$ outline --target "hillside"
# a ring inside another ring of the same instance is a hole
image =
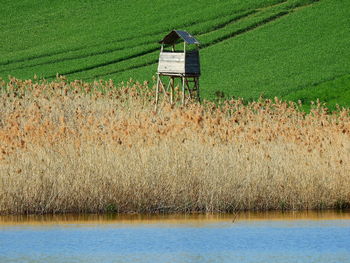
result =
[[[277,96],[295,100],[302,99],[305,103],[318,97],[332,105],[350,106],[350,56],[350,2],[345,0],[309,0],[189,1],[181,0],[161,1],[157,0],[151,5],[142,0],[119,1],[98,0],[88,3],[81,1],[43,1],[39,2],[25,1],[15,2],[6,0],[2,5],[2,15],[0,19],[0,35],[2,42],[0,49],[0,77],[5,79],[10,75],[19,78],[33,78],[34,74],[48,79],[56,77],[56,73],[65,75],[72,80],[114,79],[117,83],[132,78],[139,81],[151,80],[156,71],[159,48],[157,41],[174,28],[188,30],[201,41],[201,54],[202,76],[201,81],[202,97],[213,100],[217,95],[229,97],[233,96],[254,99],[261,95],[269,97]]]

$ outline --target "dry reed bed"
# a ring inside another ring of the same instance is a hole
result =
[[[309,115],[298,111],[296,104],[261,99],[245,106],[240,99],[228,101],[219,106],[206,101],[201,105],[193,103],[185,107],[163,105],[156,114],[153,110],[154,91],[146,84],[128,83],[118,88],[111,82],[84,83],[79,81],[68,83],[63,77],[53,82],[11,79],[6,82],[1,80],[0,109],[0,214],[14,213],[117,212],[229,212],[240,210],[343,208],[350,205],[350,118],[348,109],[341,109],[329,114],[325,108],[318,104]]]

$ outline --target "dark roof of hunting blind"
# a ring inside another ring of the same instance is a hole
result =
[[[178,39],[182,38],[186,43],[191,44],[200,44],[198,40],[196,39],[191,35],[188,32],[180,30],[173,30],[167,35],[163,38],[164,39],[158,42],[161,44],[175,44]]]

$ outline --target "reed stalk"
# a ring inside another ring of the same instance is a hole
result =
[[[218,105],[211,102],[191,103],[185,106],[162,104],[158,113],[154,112],[154,88],[145,83],[129,82],[118,88],[111,80],[88,83],[79,81],[69,82],[62,77],[54,81],[22,80],[12,78],[8,81],[0,81],[0,214],[53,213],[96,213],[107,212],[130,213],[159,213],[234,212],[240,210],[287,210],[345,208],[350,206],[350,120],[349,109],[339,109],[331,114],[322,103],[316,103],[309,114],[300,111],[296,103],[265,99],[245,104],[241,99],[226,101]]]

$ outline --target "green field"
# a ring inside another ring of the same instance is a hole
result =
[[[5,79],[10,75],[19,78],[33,78],[34,74],[49,79],[55,77],[57,73],[65,75],[72,80],[112,79],[119,82],[131,79],[142,81],[151,80],[156,71],[159,52],[159,40],[172,29],[183,29],[195,35],[201,43],[201,62],[202,72],[201,83],[202,97],[209,99],[215,99],[217,95],[228,97],[242,97],[246,99],[255,99],[260,96],[271,97],[278,96],[286,99],[301,100],[306,104],[318,98],[328,103],[332,108],[336,104],[350,107],[350,0],[272,0],[188,1],[182,0],[154,1],[150,4],[140,0],[118,1],[105,0],[85,1],[15,1],[3,0],[0,21],[0,77]]]

